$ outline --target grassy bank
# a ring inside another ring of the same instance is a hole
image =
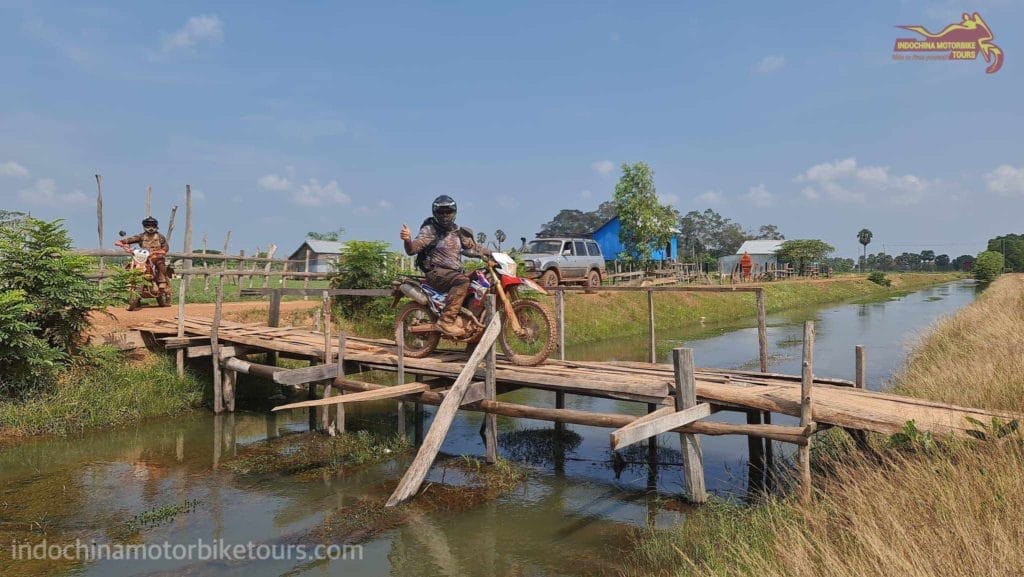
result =
[[[871,282],[861,275],[845,275],[829,279],[786,281],[764,284],[767,310],[769,314],[785,310],[854,300],[884,298],[961,278],[959,273],[906,273],[889,275],[893,286],[885,287]],[[606,292],[595,294],[566,293],[566,342],[575,344],[633,335],[646,334],[648,325],[647,298],[643,293]],[[755,298],[752,293],[666,293],[655,294],[655,322],[659,329],[683,330],[700,326],[701,320],[709,324],[756,318]]]
[[[800,576],[824,575],[980,576],[1024,574],[1024,526],[1018,521],[1024,513],[1024,448],[1019,435],[993,442],[940,443],[932,449],[911,451],[886,448],[876,439],[880,452],[874,459],[849,453],[829,465],[830,474],[815,476],[815,501],[806,505],[782,499],[747,508],[719,505],[704,509],[673,529],[638,534],[630,574]],[[939,322],[920,343],[895,381],[895,389],[902,394],[994,409],[1024,411],[1024,330],[1024,275],[1003,276],[974,302],[951,318]]]
[[[8,437],[38,434],[74,434],[87,428],[123,425],[149,417],[171,415],[199,405],[203,399],[203,385],[191,375],[178,379],[171,357],[152,355],[140,361],[129,360],[113,349],[98,349],[90,353],[88,360],[68,368],[53,385],[24,399],[0,401],[0,436]]]

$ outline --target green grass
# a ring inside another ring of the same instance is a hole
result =
[[[217,279],[211,278],[208,287],[203,277],[197,276],[191,279],[186,297],[186,303],[215,303]],[[253,277],[251,285],[247,279],[235,284],[233,280],[224,282],[224,302],[242,301],[239,293],[241,289],[254,288],[264,288],[264,279],[260,277]],[[329,280],[314,280],[310,279],[308,288],[313,289],[317,288],[321,289],[329,288]],[[304,280],[299,280],[290,279],[285,281],[284,288],[304,288]],[[181,279],[172,279],[172,292],[176,304]],[[279,277],[271,277],[269,284],[270,288],[281,288]],[[290,300],[301,299],[301,296],[285,296],[283,300]]]
[[[957,273],[906,273],[890,275],[894,286],[886,287],[868,281],[864,275],[846,275],[825,281],[783,281],[765,284],[766,311],[770,314],[782,311],[848,301],[887,298],[964,277]],[[595,294],[566,293],[566,344],[578,344],[620,337],[646,334],[648,325],[647,296],[643,293],[606,292]],[[732,293],[662,292],[655,294],[655,324],[658,329],[688,330],[699,331],[702,319],[707,325],[756,318],[755,297],[753,293]]]
[[[0,434],[13,436],[41,434],[71,435],[88,428],[117,426],[156,416],[173,415],[200,405],[203,400],[203,385],[194,376],[186,374],[186,378],[178,378],[172,361],[167,357],[154,355],[143,361],[131,361],[112,349],[101,349],[90,354],[90,364],[68,368],[52,387],[25,400],[0,400]]]

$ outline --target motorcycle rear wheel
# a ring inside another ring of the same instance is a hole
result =
[[[520,366],[535,366],[544,362],[554,348],[557,334],[553,315],[536,300],[518,299],[511,306],[525,334],[517,335],[508,320],[504,318],[501,332],[498,338],[499,344],[510,362]]]
[[[420,358],[425,357],[435,350],[440,341],[441,335],[440,331],[424,332],[411,332],[410,327],[426,324],[435,324],[438,319],[427,307],[418,303],[412,302],[401,309],[396,318],[396,326],[401,321],[403,328],[404,355],[411,358]]]

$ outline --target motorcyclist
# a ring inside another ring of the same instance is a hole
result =
[[[162,292],[170,293],[169,281],[167,273],[166,262],[164,256],[168,251],[168,244],[166,238],[158,230],[158,220],[150,216],[142,220],[143,232],[139,234],[123,238],[115,242],[115,246],[128,249],[132,244],[137,244],[150,251],[150,258],[154,265],[155,275],[154,280]]]
[[[470,279],[463,271],[461,256],[464,252],[474,252],[483,257],[490,258],[492,251],[476,243],[470,230],[456,226],[457,205],[453,199],[446,195],[440,195],[432,202],[432,216],[424,221],[416,237],[412,238],[410,229],[403,224],[400,234],[407,255],[417,255],[416,264],[425,274],[427,284],[439,291],[447,291],[445,306],[437,326],[443,332],[452,337],[464,337],[465,329],[457,324],[458,314],[469,290]]]

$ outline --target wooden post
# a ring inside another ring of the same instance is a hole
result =
[[[647,295],[649,314],[649,335],[650,363],[655,364],[657,361],[655,327],[655,316],[653,295],[653,291],[648,290]]]
[[[399,322],[396,324],[395,335],[397,362],[396,373],[397,384],[402,385],[406,383],[405,366],[404,335],[404,322]],[[406,435],[404,402],[400,400],[397,403],[397,434],[404,438]]]
[[[804,335],[802,361],[801,402],[800,426],[808,428],[812,425],[813,419],[811,395],[813,379],[814,321],[806,321],[804,325]],[[800,478],[800,497],[802,501],[807,502],[811,499],[812,490],[810,464],[810,433],[808,433],[808,443],[798,447],[798,463]]]
[[[186,289],[184,283],[179,282],[177,335],[180,338],[184,337],[185,317]],[[179,348],[176,352],[176,358],[177,374],[179,378],[184,378],[184,364],[185,348]]]
[[[226,235],[222,252],[222,254],[225,258],[222,260],[221,275],[217,282],[222,285],[223,285],[225,281],[225,274],[228,268],[228,260],[227,258],[230,239],[233,231],[229,229]]]
[[[337,354],[338,370],[339,377],[345,378],[345,335],[343,330],[339,330],[337,346],[338,350]],[[335,428],[338,434],[345,432],[345,414],[344,403],[339,403],[335,405],[336,414],[335,417]],[[339,386],[339,394],[344,394],[344,389]]]
[[[698,438],[692,433],[680,433],[680,439],[685,477],[685,483],[688,498],[695,503],[704,503],[707,499],[704,476],[702,449]],[[694,373],[693,350],[688,348],[677,348],[672,350],[675,376],[675,407],[677,411],[684,410],[696,406],[696,387]]]
[[[228,412],[232,414],[235,410],[235,396],[237,380],[237,371],[231,370],[225,370],[223,377],[223,392],[224,400]]]
[[[322,291],[322,303],[324,319],[324,346],[323,361],[325,365],[331,364],[332,359],[331,347],[332,343],[332,326],[330,300],[328,291]],[[330,407],[326,406],[322,410],[321,420],[323,431],[330,432]],[[333,380],[325,381],[323,398],[331,397]]]
[[[264,281],[263,285],[265,289],[270,286],[270,275],[272,263],[272,260],[276,251],[277,247],[275,244],[270,244],[268,248],[267,257],[267,261],[264,268]],[[283,275],[282,278],[283,281]]]
[[[560,290],[556,290],[556,311],[557,321],[558,341],[559,359],[564,361],[566,357],[565,354],[565,319],[564,314],[565,310],[564,295],[564,291]]]
[[[210,280],[208,260],[204,258],[203,261],[204,283],[204,292],[209,291]],[[205,257],[208,252],[208,234],[204,231],[202,238],[202,251]]]
[[[214,314],[211,325],[210,338],[212,356],[213,370],[214,402],[214,412],[218,414],[223,411],[223,393],[221,375],[219,348],[218,333],[222,310],[223,290],[218,285],[216,293]]]
[[[97,214],[97,230],[98,234],[99,248],[105,248],[104,239],[103,208],[102,185],[102,177],[98,174],[94,174],[97,184],[97,198],[96,202]],[[99,257],[99,272],[102,276],[105,271],[105,267],[104,256]],[[102,277],[99,282],[102,286]]]
[[[486,455],[486,461],[492,464],[497,461],[497,430],[496,415],[490,414],[484,414],[484,435]],[[496,357],[495,344],[491,343],[485,358],[486,367],[485,371],[485,398],[492,401],[496,400]],[[486,319],[485,324],[489,324],[496,312],[496,302],[494,294],[488,294],[486,302]]]
[[[305,253],[305,257],[304,272],[308,274],[310,271],[310,251],[308,247]],[[308,275],[304,278],[303,286],[304,290],[309,288],[309,279]],[[304,294],[303,299],[308,301],[308,296]]]
[[[176,214],[178,207],[177,205],[174,205],[171,210],[169,218],[166,239],[169,246],[171,242],[174,229]]]
[[[866,389],[866,358],[865,347],[862,345],[856,345],[855,350],[855,387],[862,390]],[[847,429],[854,440],[858,448],[862,450],[869,450],[870,446],[868,443],[867,432],[862,430],[855,430]]]
[[[270,295],[270,301],[268,309],[268,327],[276,327],[280,326],[280,313],[282,293],[281,289],[274,289]],[[277,364],[278,355],[277,352],[269,352],[267,358],[267,363],[272,366]]]
[[[763,288],[759,288],[755,293],[757,313],[759,362],[761,372],[768,372],[768,349],[766,325],[766,302]],[[760,459],[760,483],[763,488],[767,473],[772,470],[774,462],[772,440],[764,439],[763,444],[763,452]],[[760,421],[766,424],[771,424],[771,412],[763,411],[760,416]],[[755,464],[754,460],[755,452],[751,450],[750,455],[752,469]],[[748,412],[748,423],[754,424],[752,414]],[[755,441],[760,445],[762,441],[751,437],[748,441]],[[754,444],[750,443],[748,448],[752,449]]]
[[[186,184],[185,203],[186,205],[184,243],[184,251],[187,255],[192,253],[192,197],[190,185]],[[182,282],[186,285],[186,291],[189,287],[191,278],[191,271],[193,262],[191,258],[186,258],[184,261],[185,272],[182,278]]]
[[[152,215],[151,205],[152,193],[152,186],[147,186],[146,192],[145,203],[145,216],[148,217]]]

